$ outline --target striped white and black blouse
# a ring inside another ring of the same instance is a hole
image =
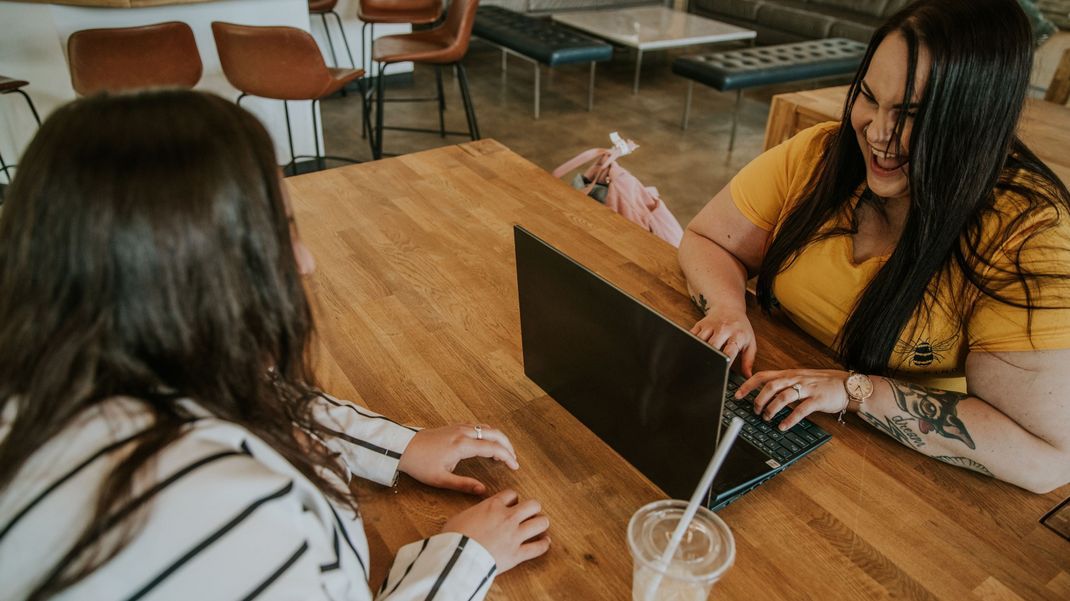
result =
[[[240,426],[214,418],[192,403],[187,405],[198,418],[187,425],[188,432],[164,450],[144,470],[147,475],[136,482],[132,498],[119,508],[102,536],[115,536],[127,526],[137,526],[134,536],[116,556],[59,596],[64,599],[354,599],[482,600],[495,576],[494,559],[480,544],[458,533],[445,533],[401,547],[378,594],[373,595],[368,583],[369,550],[361,519],[346,508],[338,508],[271,447]],[[89,409],[33,456],[0,497],[0,600],[22,599],[66,560],[92,513],[101,482],[152,418],[138,400],[115,399]],[[324,397],[316,405],[317,416],[326,427],[343,434],[324,442],[340,455],[352,475],[390,486],[395,480],[400,455],[416,432],[362,408]],[[0,421],[0,440],[7,436],[13,414]]]

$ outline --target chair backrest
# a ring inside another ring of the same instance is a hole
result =
[[[444,52],[445,58],[442,62],[452,62],[461,61],[467,52],[478,6],[480,0],[452,0],[447,10],[447,16],[441,27],[452,35],[453,39],[450,45]]]
[[[441,6],[443,0],[360,0],[360,6],[362,11],[390,11],[409,12],[414,11],[421,12],[430,7]]]
[[[251,26],[213,21],[212,28],[223,72],[230,83],[242,93],[279,100],[312,100],[321,97],[332,81],[320,50],[312,36],[307,32],[297,28],[281,26]]]
[[[309,10],[310,13],[325,13],[333,11],[337,4],[338,0],[308,0]]]
[[[197,84],[202,74],[202,63],[191,28],[184,22],[166,22],[146,26],[123,28],[92,29],[77,31],[69,37],[67,46],[72,85],[79,95],[87,95],[101,91],[120,91],[156,87],[184,87],[191,88]]]
[[[1053,102],[1057,104],[1064,105],[1070,100],[1070,48],[1064,49],[1064,51],[1045,96],[1046,101]]]

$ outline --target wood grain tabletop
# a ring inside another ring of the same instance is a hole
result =
[[[685,328],[699,317],[689,300],[673,248],[490,139],[287,179],[301,233],[319,263],[307,282],[317,318],[316,370],[326,391],[411,424],[429,426],[478,421],[503,429],[515,444],[521,469],[515,473],[493,462],[468,461],[457,470],[484,480],[492,493],[508,487],[540,501],[551,520],[549,553],[497,577],[489,599],[629,599],[632,567],[625,540],[626,523],[636,508],[666,495],[523,375],[512,226],[519,223]],[[736,564],[715,588],[714,597],[726,599],[1070,599],[1070,543],[1039,523],[1039,517],[1070,493],[1070,486],[1041,496],[923,457],[851,417],[841,426],[832,415],[816,415],[813,420],[833,435],[833,440],[719,513],[733,531],[737,547]],[[403,476],[394,489],[363,482],[355,485],[372,550],[372,588],[380,584],[394,552],[404,544],[436,533],[448,517],[478,501],[475,497],[429,488]],[[751,311],[759,344],[758,369],[832,366],[836,362],[782,318]]]

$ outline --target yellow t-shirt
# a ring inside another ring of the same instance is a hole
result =
[[[964,371],[966,355],[972,350],[995,351],[1070,349],[1070,285],[1043,283],[1040,304],[1067,308],[1033,310],[1031,330],[1027,327],[1028,311],[973,292],[971,308],[956,307],[952,290],[961,290],[962,274],[956,274],[942,282],[928,311],[919,310],[905,327],[888,363],[895,374],[928,386],[965,391]],[[889,257],[874,257],[857,264],[853,262],[853,242],[849,235],[831,237],[807,246],[776,279],[772,290],[780,306],[797,325],[831,348],[867,284],[871,281]],[[824,123],[802,131],[789,140],[757,157],[734,177],[729,186],[736,206],[756,227],[775,233],[800,197],[821,156],[825,142],[838,123]],[[1004,241],[996,241],[995,265],[1013,265],[1007,257],[1020,250],[1022,262],[1030,271],[1070,273],[1070,219],[1050,212],[1030,218]],[[997,212],[985,221],[981,238],[990,240],[1002,231],[1001,221],[1022,213],[1022,199],[1003,193],[996,203]],[[1060,216],[1055,226],[1032,238],[1024,248],[1021,241],[1038,222]],[[1013,285],[1003,292],[1019,301],[1025,298]],[[849,215],[843,214],[835,225],[847,227]],[[964,325],[958,315],[967,315]],[[850,204],[858,202],[857,193]]]

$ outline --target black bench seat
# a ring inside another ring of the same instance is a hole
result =
[[[506,67],[506,54],[512,54],[535,64],[535,119],[539,118],[540,86],[540,63],[552,67],[569,64],[590,63],[590,75],[588,101],[588,110],[592,110],[595,63],[612,59],[613,50],[610,44],[573,31],[557,24],[550,20],[533,17],[496,6],[482,6],[478,9],[473,30],[474,35],[503,49],[502,63],[503,71]]]
[[[690,107],[693,83],[698,82],[721,91],[737,91],[737,111],[743,89],[760,86],[851,74],[856,70],[866,52],[866,44],[843,38],[823,39],[681,57],[673,61],[672,72],[689,80],[682,126],[686,130]],[[729,149],[733,146],[737,122],[734,114]]]

